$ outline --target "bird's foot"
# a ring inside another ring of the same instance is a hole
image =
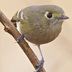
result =
[[[21,42],[24,38],[24,37],[23,33],[19,38],[16,39],[17,42]]]
[[[36,69],[36,71],[34,72],[40,71],[43,67],[44,63],[44,59],[42,59],[39,64],[38,64],[35,66],[40,68]]]

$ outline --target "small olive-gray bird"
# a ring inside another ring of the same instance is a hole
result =
[[[17,27],[18,31],[22,34],[17,40],[17,42],[20,42],[24,37],[29,41],[37,45],[39,49],[41,55],[41,59],[42,58],[40,62],[37,66],[39,66],[39,67],[36,71],[36,72],[42,69],[44,62],[44,60],[40,49],[40,45],[43,44],[48,43],[52,41],[58,36],[61,31],[62,27],[62,24],[65,19],[69,19],[69,17],[65,15],[65,14],[62,8],[58,6],[54,5],[42,5],[38,6],[30,6],[20,10],[16,12],[16,13],[13,17],[11,21],[12,21],[15,26]]]

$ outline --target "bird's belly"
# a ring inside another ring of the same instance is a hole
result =
[[[24,34],[25,38],[29,41],[33,43],[38,45],[43,44],[50,42],[56,38],[59,34],[61,30],[61,26],[58,24],[55,26],[53,26],[49,28],[43,28],[39,26],[40,27],[29,27],[32,25],[28,26],[27,25],[25,26],[24,24],[24,26],[20,24],[19,28],[20,27],[19,29],[22,34]]]
[[[53,41],[59,34],[61,30],[62,29],[59,29],[55,31],[47,31],[41,32],[41,33],[37,31],[38,32],[34,32],[30,34],[26,34],[25,37],[27,40],[33,43],[38,45],[47,43]]]

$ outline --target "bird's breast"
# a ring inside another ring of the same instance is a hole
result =
[[[53,28],[49,28],[47,29],[39,27],[41,28],[37,27],[39,28],[34,27],[36,28],[32,27],[34,28],[24,29],[25,27],[22,29],[21,30],[22,34],[24,34],[25,38],[29,41],[33,43],[38,45],[43,44],[50,42],[56,38],[59,34],[61,30],[61,26],[55,28],[55,25]]]

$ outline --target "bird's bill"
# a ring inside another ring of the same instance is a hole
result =
[[[65,15],[63,15],[59,18],[62,19],[69,19],[69,17]]]

